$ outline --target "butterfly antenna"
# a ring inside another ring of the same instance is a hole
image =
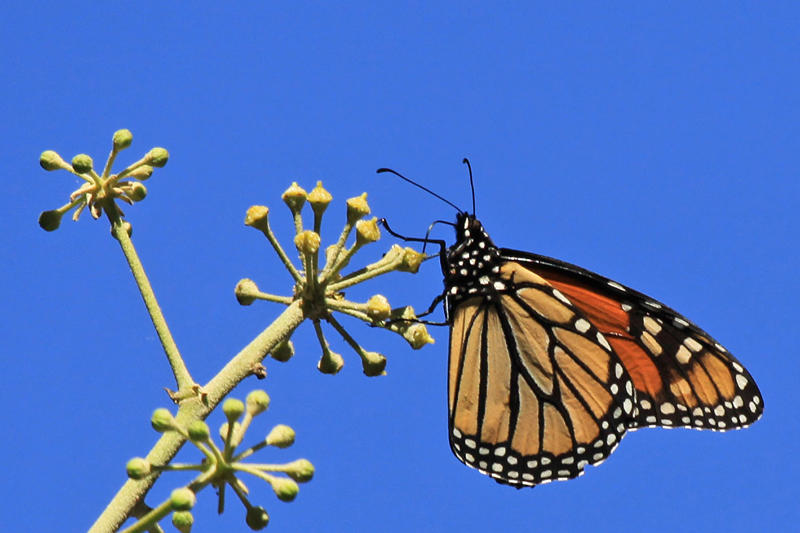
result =
[[[467,165],[469,173],[470,184],[471,188],[472,196],[472,205],[473,209],[472,214],[474,217],[476,213],[475,202],[475,193],[473,177],[471,166],[469,160],[465,157],[462,162]]]
[[[387,168],[380,168],[375,172],[380,173],[388,172],[393,174],[407,182],[419,188],[446,203],[457,210],[460,213],[464,213],[461,209],[453,203],[438,194],[395,171],[391,169]],[[474,193],[473,195],[473,205],[474,203]]]

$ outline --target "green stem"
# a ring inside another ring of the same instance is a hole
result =
[[[117,207],[114,203],[105,210],[111,222],[113,235],[119,242],[143,299],[146,307],[159,338],[173,372],[179,393],[189,391],[195,383],[189,372],[170,331],[139,257],[119,215]]]
[[[299,302],[294,302],[269,326],[227,363],[225,367],[202,388],[206,394],[204,403],[199,397],[194,397],[181,402],[176,418],[178,424],[184,427],[192,421],[205,419],[219,403],[232,389],[252,372],[253,367],[281,342],[305,319]],[[138,501],[143,499],[158,477],[154,475],[144,480],[127,480],[91,528],[90,533],[109,533],[118,530]],[[164,433],[145,458],[152,464],[167,465],[185,442],[184,438],[173,431]]]

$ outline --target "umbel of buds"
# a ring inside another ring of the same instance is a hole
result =
[[[362,248],[379,240],[381,233],[377,218],[365,218],[371,213],[366,193],[346,200],[345,224],[336,241],[323,249],[320,234],[322,219],[332,200],[332,196],[319,181],[309,194],[295,182],[283,193],[282,198],[292,214],[295,232],[294,242],[299,258],[299,267],[289,256],[271,230],[269,219],[270,210],[264,206],[253,206],[248,209],[244,223],[263,233],[294,280],[293,296],[279,296],[262,292],[252,279],[243,279],[238,283],[235,292],[240,305],[249,305],[260,299],[289,305],[296,301],[300,302],[304,314],[313,324],[322,352],[316,367],[324,374],[337,374],[345,363],[341,355],[332,351],[321,327],[323,323],[329,324],[360,358],[364,374],[370,376],[385,375],[386,357],[380,353],[363,348],[336,317],[335,313],[345,314],[362,320],[373,326],[381,327],[400,334],[415,350],[433,342],[424,325],[417,320],[411,307],[405,306],[393,310],[386,297],[377,293],[364,302],[353,302],[345,298],[344,289],[394,271],[416,273],[426,256],[412,249],[395,245],[376,263],[345,273],[354,255]],[[287,339],[270,353],[277,361],[286,361],[295,353],[291,344]],[[314,219],[313,228],[305,228],[302,213],[307,204],[311,206]],[[320,264],[319,257],[324,255],[324,264]]]
[[[141,158],[118,173],[112,173],[112,166],[119,152],[130,146],[132,141],[132,135],[129,130],[123,129],[115,132],[112,137],[112,148],[101,173],[96,172],[92,157],[86,154],[75,155],[68,164],[56,151],[46,150],[40,156],[40,166],[46,171],[64,170],[82,179],[84,183],[70,194],[68,202],[58,208],[42,212],[39,218],[40,227],[50,232],[58,229],[63,215],[71,211],[73,220],[77,220],[84,209],[88,209],[93,218],[98,219],[104,211],[113,220],[124,215],[117,201],[121,201],[130,205],[144,200],[147,195],[147,189],[141,182],[150,178],[155,168],[163,167],[169,159],[169,153],[163,148],[157,147],[152,149]]]

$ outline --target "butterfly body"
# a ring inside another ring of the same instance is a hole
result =
[[[549,257],[496,247],[476,217],[460,212],[456,222],[456,242],[440,256],[445,284],[445,311],[451,327],[448,394],[450,445],[457,459],[502,483],[523,487],[581,476],[586,465],[598,465],[611,454],[627,431],[646,426],[681,427],[722,430],[744,427],[761,417],[763,402],[753,379],[736,359],[709,335],[676,312],[645,295],[582,268]]]

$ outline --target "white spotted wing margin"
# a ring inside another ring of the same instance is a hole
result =
[[[585,466],[600,464],[615,450],[635,416],[636,400],[631,380],[617,356],[604,337],[565,296],[539,276],[513,263],[503,263],[495,275],[504,288],[460,300],[451,311],[449,378],[449,424],[451,449],[459,460],[502,483],[518,488],[574,478],[583,474]]]

